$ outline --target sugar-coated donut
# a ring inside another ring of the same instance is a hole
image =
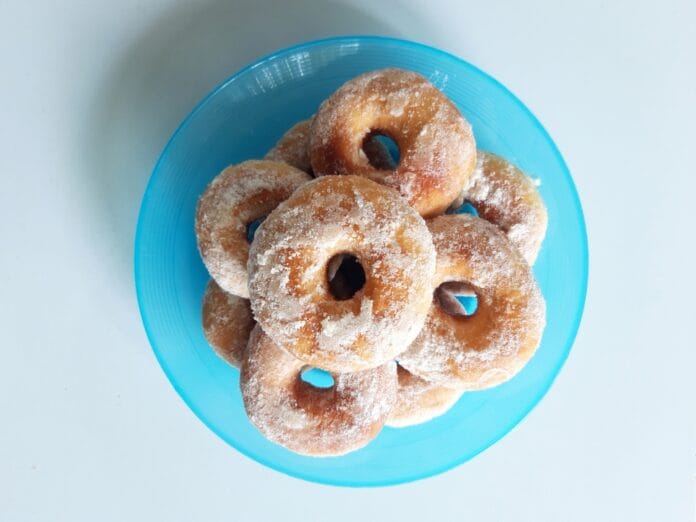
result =
[[[399,365],[397,370],[398,378],[398,386],[396,403],[386,423],[387,426],[398,428],[419,424],[428,421],[445,413],[453,406],[462,395],[464,391],[449,388],[429,382],[411,373]]]
[[[426,218],[444,212],[461,192],[475,165],[476,149],[471,127],[451,101],[424,77],[414,72],[391,68],[366,73],[347,82],[322,104],[312,124],[309,155],[315,175],[348,174],[361,175],[396,189]],[[387,135],[398,145],[401,159],[395,169],[380,169],[372,165],[363,151],[364,142],[375,135]]]
[[[315,388],[301,379],[301,372],[306,364],[277,347],[257,324],[252,332],[243,362],[240,382],[243,401],[248,417],[265,437],[297,453],[314,456],[334,456],[348,453],[364,446],[376,436],[382,428],[394,404],[397,384],[396,365],[393,361],[369,370],[359,372],[334,374],[334,386],[328,389]]]
[[[284,162],[309,174],[313,174],[309,156],[309,147],[312,118],[298,122],[289,129],[266,155],[265,159]],[[392,169],[394,165],[388,150],[377,138],[366,141],[362,151],[370,163],[381,169]]]
[[[398,362],[411,372],[431,382],[464,390],[476,390],[491,387],[511,378],[529,361],[539,344],[545,323],[545,302],[528,264],[517,249],[495,225],[474,216],[463,214],[440,216],[428,222],[437,253],[437,265],[435,279],[435,297],[424,327],[417,338],[407,350],[398,357]],[[451,295],[464,294],[473,290],[479,301],[474,315],[466,316],[463,311],[450,307],[458,302]]]
[[[214,280],[210,280],[204,293],[202,309],[202,320],[204,334],[208,342],[218,355],[232,366],[240,368],[242,357],[248,341],[250,333],[255,324],[248,299],[241,298],[228,293],[221,289]]]
[[[455,206],[467,201],[475,207],[480,217],[500,227],[517,247],[529,263],[534,264],[545,235],[548,221],[546,207],[532,179],[510,162],[499,156],[479,150],[477,154],[477,165]]]
[[[309,364],[330,371],[357,371],[381,365],[405,349],[417,335],[427,315],[433,290],[432,279],[435,267],[435,251],[425,222],[396,191],[359,176],[324,176],[305,184],[271,213],[261,225],[251,246],[248,265],[251,306],[257,321],[277,345]],[[329,271],[335,271],[334,258],[346,256],[356,260],[363,272],[362,285],[354,294],[334,296],[329,283]]]
[[[227,168],[212,181],[199,199],[195,226],[199,252],[208,271],[222,289],[237,296],[248,298],[246,263],[248,256],[247,228],[253,221],[263,217],[293,193],[295,189],[310,179],[309,175],[285,163],[265,160],[250,160]]]

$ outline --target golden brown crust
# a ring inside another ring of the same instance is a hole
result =
[[[265,159],[284,162],[313,176],[309,153],[311,127],[313,118],[299,122],[289,129],[266,155]],[[366,141],[363,148],[369,162],[380,169],[391,169],[394,165],[388,150],[380,141],[375,138]]]
[[[364,446],[380,432],[395,401],[397,383],[395,362],[391,361],[374,369],[355,373],[334,374],[334,387],[327,389],[316,388],[300,379],[300,375],[305,364],[277,347],[257,324],[252,332],[242,367],[240,385],[245,408],[252,423],[270,440],[300,454],[315,456],[334,456],[344,454]]]
[[[437,384],[431,383],[411,373],[402,366],[398,366],[398,387],[396,404],[386,423],[387,426],[397,428],[406,427],[426,422],[447,412],[457,401],[462,395],[463,391],[445,387]]]
[[[399,358],[399,363],[411,372],[433,382],[459,389],[474,390],[491,387],[507,380],[517,373],[531,358],[539,344],[545,323],[545,306],[543,298],[529,266],[516,248],[496,226],[471,215],[449,215],[437,217],[428,222],[437,253],[436,286],[449,281],[461,281],[469,284],[478,297],[478,308],[472,316],[456,317],[445,312],[438,302],[434,300],[424,327],[415,341]]]
[[[471,128],[454,104],[425,78],[413,72],[397,69],[384,69],[363,74],[346,83],[321,105],[312,125],[310,140],[310,159],[315,175],[348,174],[360,175],[397,189],[424,218],[442,213],[460,193],[474,168],[476,152]],[[400,161],[394,170],[374,168],[363,151],[364,140],[374,133],[386,135],[397,143],[400,153]]]
[[[302,187],[270,214],[258,230],[249,255],[249,285],[252,307],[257,321],[278,345],[309,364],[331,371],[357,371],[374,367],[392,359],[414,339],[423,323],[431,301],[435,254],[430,235],[423,219],[393,190],[359,176],[328,176],[315,179]],[[355,256],[362,265],[366,278],[364,286],[350,299],[338,300],[333,297],[328,286],[327,267],[333,256],[346,253]]]
[[[219,356],[233,366],[239,368],[241,364],[243,353],[246,347],[250,333],[255,323],[253,318],[249,301],[245,299],[227,293],[218,286],[214,280],[210,280],[206,288],[203,300],[202,313],[203,330],[206,338],[211,346]]]
[[[535,262],[546,232],[548,218],[546,208],[540,194],[531,178],[507,160],[494,154],[479,150],[477,154],[477,166],[459,198],[459,202],[467,201],[475,207],[480,217],[500,227],[520,251],[530,265]]]
[[[212,181],[201,196],[198,203],[195,228],[199,251],[208,271],[222,289],[231,294],[248,298],[248,280],[246,268],[249,246],[247,239],[247,226],[253,221],[265,216],[293,193],[295,189],[310,179],[307,174],[284,163],[264,160],[251,160],[227,168]]]

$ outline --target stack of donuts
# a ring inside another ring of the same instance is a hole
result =
[[[240,388],[248,418],[270,440],[302,455],[339,456],[367,445],[386,426],[403,427],[425,422],[446,412],[463,393],[492,387],[512,378],[530,359],[538,347],[545,324],[545,304],[531,269],[545,234],[548,217],[534,181],[505,159],[476,149],[471,127],[454,104],[423,76],[406,70],[386,69],[366,73],[347,82],[323,102],[314,116],[291,127],[264,159],[247,161],[224,169],[207,187],[198,204],[195,227],[200,254],[212,278],[203,297],[203,331],[212,348],[227,362],[241,369]],[[333,381],[330,387],[314,386],[304,378],[305,371],[317,368],[329,373]],[[397,155],[384,140],[386,135],[398,149]]]

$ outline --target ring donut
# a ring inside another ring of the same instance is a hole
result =
[[[250,420],[266,438],[297,453],[314,456],[337,456],[359,449],[375,438],[382,428],[394,404],[397,384],[396,365],[393,361],[372,369],[360,372],[334,374],[334,386],[329,389],[316,388],[300,379],[305,363],[280,350],[258,325],[252,332],[241,372],[240,387],[245,408]]]
[[[517,249],[495,225],[473,216],[463,214],[436,217],[428,223],[437,252],[437,268],[434,282],[437,289],[425,326],[411,346],[398,357],[398,362],[409,371],[431,382],[463,390],[477,390],[494,386],[511,378],[529,361],[539,344],[545,323],[545,303],[529,266]],[[467,316],[454,297],[467,294],[472,291],[477,295],[478,305],[474,314]]]
[[[251,306],[257,321],[276,344],[307,363],[329,371],[357,371],[381,365],[403,351],[417,335],[427,315],[432,295],[432,278],[435,266],[435,251],[425,221],[395,191],[360,176],[328,176],[316,179],[304,185],[271,213],[261,225],[251,246],[248,265]],[[361,277],[360,281],[348,295],[337,295],[329,280],[330,272],[335,272],[335,259],[351,261]]]
[[[477,166],[454,208],[459,206],[465,201],[474,206],[480,217],[500,227],[517,247],[529,263],[534,264],[546,232],[548,218],[545,205],[532,179],[514,165],[503,158],[494,154],[479,150],[477,154]]]
[[[390,68],[366,73],[347,82],[322,104],[312,124],[309,155],[315,175],[348,174],[361,175],[396,189],[424,218],[443,213],[461,192],[475,165],[476,151],[474,139],[470,126],[453,103],[433,85],[420,75],[413,72]],[[363,152],[363,144],[375,135],[386,135],[398,145],[401,160],[394,169],[375,168]]]
[[[266,155],[265,159],[284,162],[309,174],[313,175],[309,154],[309,147],[312,118],[298,122],[289,129]],[[387,147],[375,138],[367,141],[363,148],[363,152],[370,163],[380,169],[390,169],[395,166]]]
[[[396,428],[406,427],[426,422],[445,413],[456,403],[463,393],[463,391],[450,388],[431,383],[411,373],[400,365],[397,367],[398,382],[397,399],[394,407],[385,425]]]
[[[251,311],[249,300],[227,293],[221,289],[214,280],[210,280],[204,294],[202,310],[203,331],[208,342],[217,354],[224,360],[234,367],[239,368],[252,329],[255,323]]]
[[[247,237],[247,227],[256,220],[265,216],[292,194],[294,190],[311,178],[305,173],[284,163],[264,160],[250,160],[227,168],[210,183],[198,201],[195,228],[199,252],[208,271],[222,289],[229,293],[245,298],[249,297],[247,285],[248,280],[246,268],[249,248]]]

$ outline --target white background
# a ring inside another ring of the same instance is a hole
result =
[[[694,192],[696,188],[696,4],[691,0],[664,2],[530,0],[513,4],[500,1],[300,1],[204,0],[36,1],[0,0],[0,347],[0,521],[265,520],[693,521],[695,507],[696,389]],[[590,286],[583,322],[571,356],[546,399],[504,439],[468,463],[441,476],[405,486],[368,490],[341,489],[306,483],[267,469],[231,450],[192,415],[167,382],[148,345],[138,315],[132,280],[132,241],[139,202],[150,170],[170,134],[201,96],[241,66],[274,49],[316,37],[349,33],[396,35],[428,43],[458,54],[498,78],[527,104],[554,137],[575,178],[586,213],[591,253]]]

